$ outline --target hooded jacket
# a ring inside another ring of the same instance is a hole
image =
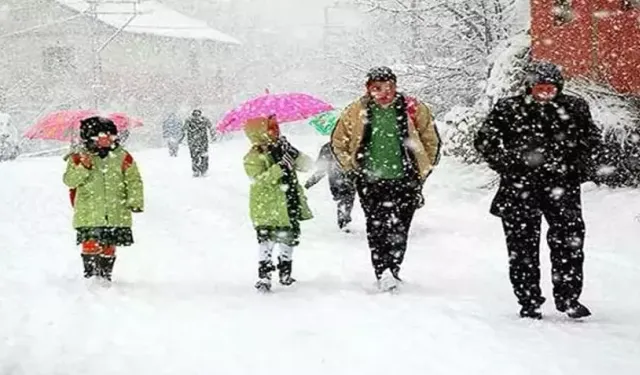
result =
[[[70,154],[67,158],[67,168],[64,174],[63,181],[71,190],[74,209],[74,216],[73,220],[74,228],[119,227],[131,228],[132,224],[132,210],[140,211],[144,210],[143,183],[137,165],[130,154],[120,147],[116,147],[107,157],[102,158],[95,153],[83,152],[91,158],[92,168],[86,168],[81,162],[79,153]]]
[[[313,217],[308,205],[307,199],[301,186],[296,181],[297,201],[297,207],[290,208],[287,192],[290,187],[285,184],[283,180],[285,172],[270,153],[269,146],[275,144],[278,140],[271,137],[268,132],[268,118],[259,118],[248,121],[245,126],[245,133],[252,145],[251,149],[244,157],[244,170],[251,180],[250,193],[250,216],[254,227],[288,228],[293,225],[292,221],[308,220]],[[310,158],[299,151],[295,162],[295,171],[309,171],[313,163]],[[291,212],[296,212],[298,217],[291,218]]]

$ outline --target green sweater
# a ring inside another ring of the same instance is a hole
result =
[[[376,104],[372,106],[371,135],[369,142],[366,146],[365,159],[365,168],[372,177],[380,179],[391,180],[400,179],[404,177],[402,146],[397,121],[397,115],[394,106],[384,108]]]

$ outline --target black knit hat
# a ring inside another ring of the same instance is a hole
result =
[[[113,135],[117,135],[118,133],[117,128],[113,121],[107,118],[102,117],[98,116],[94,116],[83,120],[81,120],[80,131],[80,138],[85,141],[89,141],[93,137],[99,136],[99,133],[105,133]]]
[[[396,83],[397,81],[397,77],[389,67],[383,66],[375,67],[370,69],[367,74],[367,84],[372,82],[379,81],[383,82],[390,81]]]
[[[561,69],[556,65],[550,62],[544,61],[539,61],[531,64],[527,69],[527,80],[526,82],[528,88],[540,83],[554,84],[560,92],[564,85],[564,78]]]

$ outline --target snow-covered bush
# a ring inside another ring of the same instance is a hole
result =
[[[589,104],[594,121],[602,130],[605,143],[605,151],[600,162],[603,166],[601,176],[602,182],[613,187],[629,186],[634,187],[640,186],[640,100],[618,94],[608,88],[584,81],[570,81],[567,86],[567,92],[584,98]]]
[[[443,154],[458,158],[467,163],[481,163],[482,159],[473,146],[474,136],[484,121],[492,106],[498,99],[518,94],[522,89],[525,75],[524,70],[530,59],[530,38],[524,31],[500,44],[491,58],[493,62],[490,69],[483,96],[477,101],[473,107],[454,107],[447,113],[443,117],[439,124],[444,124],[443,139]]]
[[[475,150],[473,146],[473,142],[476,131],[484,119],[484,117],[479,115],[479,111],[475,108],[458,106],[451,109],[444,117],[442,121],[438,121],[437,125],[443,140],[442,150],[442,154],[446,156],[451,156],[459,159],[466,163],[473,164],[483,162],[480,156]]]

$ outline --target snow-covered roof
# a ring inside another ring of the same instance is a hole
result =
[[[131,33],[148,34],[177,38],[208,40],[231,44],[241,44],[238,40],[208,26],[206,22],[189,17],[154,0],[108,0],[103,3],[98,4],[96,9],[97,17],[100,21],[116,28],[122,27],[131,17],[136,9],[137,16],[133,20],[124,30]],[[54,0],[57,2],[78,12],[88,12],[92,1],[80,0]]]

